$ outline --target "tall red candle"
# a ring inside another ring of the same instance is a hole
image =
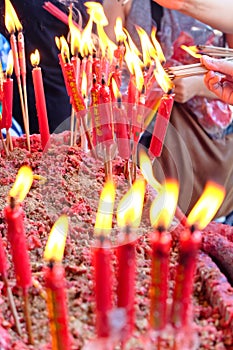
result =
[[[13,99],[13,79],[12,79],[9,77],[8,76],[4,82],[3,80],[3,92],[2,111],[2,115],[1,128],[6,128],[7,130],[11,128],[12,124],[12,119]]]
[[[176,270],[175,285],[173,296],[173,300],[171,314],[171,322],[175,327],[180,328],[186,326],[190,320],[190,314],[191,298],[193,289],[194,281],[194,276],[196,267],[196,263],[198,251],[200,247],[201,241],[201,231],[196,230],[192,233],[190,229],[186,229],[180,234],[178,266]]]
[[[164,141],[166,134],[169,121],[174,101],[174,94],[170,93],[169,94],[165,94],[162,96],[156,117],[154,128],[150,145],[149,150],[152,155],[156,157],[160,157],[162,150]]]
[[[112,118],[111,105],[111,101],[110,88],[107,86],[106,81],[104,75],[101,82],[101,86],[99,90],[99,111],[101,119],[101,126],[102,134],[99,138],[99,142],[109,146],[113,143],[113,131]]]
[[[102,237],[98,239],[97,247],[93,249],[94,279],[95,288],[96,310],[96,332],[98,337],[109,337],[111,332],[110,323],[110,312],[113,307],[113,294],[112,287],[113,283],[112,270],[111,261],[112,263],[112,252],[108,240]]]
[[[10,204],[5,208],[4,212],[7,225],[7,237],[11,245],[12,259],[16,275],[17,285],[25,290],[27,290],[31,285],[31,270],[26,240],[24,225],[24,214],[23,210],[21,206],[15,203],[15,200],[12,196]]]
[[[37,49],[34,55],[33,53],[31,56],[32,63],[34,67],[32,71],[32,75],[35,95],[36,106],[38,118],[39,128],[41,137],[41,141],[42,149],[44,150],[49,141],[50,136],[49,129],[47,113],[46,102],[44,91],[42,76],[41,68],[39,66],[38,68],[39,58],[39,53]],[[35,59],[33,62],[33,58]]]
[[[151,279],[150,298],[151,302],[150,307],[150,325],[152,329],[159,330],[164,329],[167,323],[167,315],[168,317],[167,308],[168,285],[169,265],[170,256],[171,240],[171,236],[167,231],[158,229],[153,232],[151,236],[152,259],[151,274]]]
[[[95,74],[94,74],[93,78],[93,82],[91,90],[91,100],[90,109],[92,120],[92,138],[94,146],[96,146],[97,142],[99,142],[99,138],[102,134],[101,125],[101,117],[99,111],[98,104],[99,106],[99,92],[101,85],[97,82],[97,78]]]

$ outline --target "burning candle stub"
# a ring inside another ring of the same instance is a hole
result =
[[[117,307],[123,310],[125,318],[124,322],[124,326],[121,332],[121,337],[123,343],[131,336],[134,329],[135,317],[135,292],[136,270],[136,250],[137,236],[135,231],[140,225],[144,200],[145,186],[145,181],[142,177],[135,181],[130,189],[119,203],[117,210],[117,221],[118,225],[122,230],[118,239],[117,256]]]
[[[7,237],[10,243],[17,284],[22,290],[24,301],[24,310],[29,341],[29,343],[33,344],[33,338],[31,328],[31,323],[28,296],[28,290],[32,283],[31,270],[26,240],[24,225],[24,213],[21,204],[30,189],[33,179],[33,174],[31,168],[27,166],[22,166],[18,173],[14,184],[9,193],[9,202],[4,211],[5,217],[7,224]]]
[[[50,137],[48,121],[47,113],[46,102],[44,91],[42,76],[41,68],[39,67],[38,67],[40,59],[39,51],[35,49],[35,53],[31,53],[31,62],[34,68],[33,68],[32,72],[33,82],[35,94],[36,107],[37,111],[39,127],[41,137],[41,141],[42,149],[44,150],[49,141]]]
[[[96,314],[96,333],[98,338],[106,338],[111,335],[110,316],[113,306],[113,295],[112,284],[113,280],[111,263],[112,259],[111,243],[108,237],[111,231],[112,225],[113,208],[115,197],[115,186],[112,181],[108,180],[104,186],[100,196],[99,205],[96,217],[95,227],[96,245],[93,249],[94,278],[95,288]]]
[[[65,215],[61,215],[53,226],[50,233],[44,253],[44,259],[49,263],[44,269],[44,273],[45,285],[47,293],[47,306],[49,315],[49,319],[52,342],[52,349],[57,349],[55,350],[64,349],[69,350],[71,346],[70,339],[68,320],[66,288],[64,269],[61,263],[65,246],[66,238],[68,231],[68,217]]]

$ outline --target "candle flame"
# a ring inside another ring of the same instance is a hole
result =
[[[167,179],[164,184],[161,188],[160,192],[152,203],[150,210],[150,215],[151,225],[154,227],[162,227],[166,230],[170,225],[174,216],[177,204],[179,192],[179,185],[176,179]]]
[[[95,228],[95,234],[98,235],[106,235],[111,232],[110,231],[112,227],[112,219],[113,211],[115,196],[115,187],[114,183],[110,180],[108,180],[105,184],[102,190],[100,197],[98,209],[96,217]]]
[[[126,39],[127,37],[123,30],[122,23],[122,19],[119,17],[117,17],[115,26],[114,27],[115,37],[116,35],[116,41],[119,43],[123,43]]]
[[[22,31],[22,26],[19,20],[14,8],[11,3],[10,0],[5,0],[5,25],[9,33],[14,33],[17,28],[18,31]]]
[[[115,98],[120,98],[121,96],[121,94],[116,82],[114,78],[113,79],[112,77],[111,82],[113,93]]]
[[[40,55],[38,49],[36,49],[34,53],[31,53],[30,58],[32,66],[35,67],[39,65],[40,59]]]
[[[70,61],[70,56],[69,47],[67,42],[64,36],[61,36],[60,39],[61,51],[61,55],[64,63],[65,62]]]
[[[132,51],[127,43],[125,43],[125,49],[126,47],[125,56],[125,60],[129,70],[132,75],[135,75],[136,86],[139,92],[140,90],[141,92],[144,83],[144,79],[143,74],[141,67],[143,66],[143,64],[139,57]]]
[[[135,181],[128,192],[125,194],[119,203],[117,211],[117,220],[119,227],[124,227],[129,226],[135,228],[139,227],[141,220],[144,199],[145,189],[145,181],[142,177],[135,180]]]
[[[169,91],[173,90],[174,86],[173,82],[171,80],[168,75],[163,68],[158,58],[155,59],[156,65],[156,69],[155,67],[154,73],[156,80],[159,85],[165,93],[169,92]]]
[[[61,50],[61,45],[60,38],[56,36],[55,37],[55,42],[58,49],[59,50]]]
[[[130,49],[135,55],[139,57],[140,55],[141,57],[141,54],[137,47],[133,41],[130,35],[126,29],[125,28],[123,29],[127,36],[128,45]],[[125,44],[127,43],[125,40]]]
[[[104,12],[103,6],[99,3],[95,2],[88,1],[90,2],[85,2],[85,6],[87,7],[87,12],[94,23],[99,24],[102,26],[104,26],[108,25],[108,21],[106,16]]]
[[[149,157],[146,152],[142,149],[140,149],[139,152],[139,163],[142,174],[147,182],[158,192],[161,190],[161,185],[155,178],[153,172],[152,164]]]
[[[76,55],[77,57],[80,48],[81,40],[81,32],[74,24],[72,18],[72,4],[69,9],[68,23],[70,34],[70,46],[72,55]],[[61,50],[61,47],[60,48]]]
[[[82,76],[81,91],[83,97],[85,98],[87,95],[87,76],[85,71],[83,71]]]
[[[199,229],[203,229],[207,226],[214,216],[220,207],[222,203],[225,196],[225,189],[221,186],[212,181],[208,181],[201,196],[189,214],[187,220],[187,224],[191,226],[194,225]]]
[[[81,39],[81,43],[80,52],[83,57],[93,53],[93,51],[95,48],[92,38],[93,22],[91,18],[90,18],[85,28],[83,29]]]
[[[196,46],[189,46],[189,47],[185,45],[181,45],[181,48],[188,53],[193,57],[198,58],[200,58],[202,55],[198,53],[198,50]]]
[[[17,199],[17,202],[21,203],[25,198],[31,187],[33,180],[33,174],[32,170],[29,166],[23,165],[19,170],[17,174],[16,179],[9,193],[9,197],[13,197],[13,198]]]
[[[69,223],[68,222],[68,217],[65,215],[61,215],[54,224],[50,232],[44,253],[44,259],[48,261],[54,261],[61,262],[64,254],[65,245],[67,236]]]
[[[11,76],[13,72],[13,55],[12,50],[10,50],[8,55],[7,64],[6,72],[7,76]]]
[[[156,55],[161,63],[165,62],[166,60],[165,56],[164,55],[160,44],[156,38],[156,29],[157,28],[153,27],[151,33],[151,39],[156,51]],[[156,58],[154,57],[153,57],[154,59]]]
[[[116,44],[111,41],[104,30],[103,26],[97,23],[97,31],[99,39],[99,45],[101,50],[102,56],[103,58],[106,54],[107,52],[108,56],[110,63],[111,63],[114,56],[114,52],[117,48]]]
[[[151,42],[149,37],[145,30],[139,26],[136,25],[136,29],[138,33],[140,39],[142,50],[143,62],[145,66],[147,66],[151,64],[151,58],[152,56],[155,60],[156,55],[156,51],[152,43]]]

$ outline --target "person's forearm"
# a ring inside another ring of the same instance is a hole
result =
[[[181,2],[180,7],[180,11],[185,14],[189,15],[203,22],[208,24],[214,28],[218,29],[226,33],[233,33],[233,23],[232,19],[233,7],[233,0],[221,0],[223,1],[215,0],[186,0]]]

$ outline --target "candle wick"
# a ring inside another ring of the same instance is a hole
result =
[[[50,259],[48,263],[48,267],[52,270],[55,264],[55,263],[54,259]]]
[[[190,230],[191,234],[193,234],[196,229],[196,227],[193,223],[193,225],[191,225]]]
[[[157,230],[160,234],[165,231],[165,227],[163,225],[159,225],[157,228]]]
[[[16,201],[15,197],[11,196],[10,199],[10,208],[13,209],[16,207]]]
[[[103,245],[103,244],[105,240],[105,237],[102,233],[99,237],[100,244]]]

